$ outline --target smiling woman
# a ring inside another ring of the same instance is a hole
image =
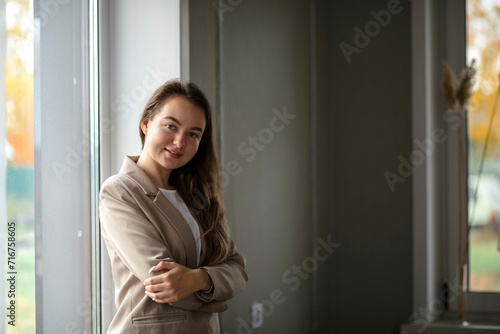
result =
[[[181,167],[191,160],[196,153],[205,127],[205,116],[203,110],[182,97],[174,96],[168,100],[162,108],[157,111],[156,115],[147,117],[143,116],[144,120],[140,124],[141,132],[144,136],[143,145],[143,151],[137,163],[153,181],[158,187],[163,188],[172,189],[172,185],[167,184],[172,170]],[[160,179],[155,178],[160,175]]]
[[[220,171],[212,137],[211,109],[206,97],[196,85],[175,80],[166,83],[159,88],[145,106],[140,122],[140,133],[143,149],[140,157],[126,157],[119,174],[111,177],[102,185],[100,196],[100,218],[103,236],[110,256],[117,297],[117,313],[109,327],[109,334],[141,330],[151,333],[219,333],[218,313],[227,309],[227,301],[242,289],[246,283],[245,258],[238,253],[229,235],[221,198]]]

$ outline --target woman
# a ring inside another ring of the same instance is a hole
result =
[[[228,234],[221,197],[219,166],[212,138],[211,108],[206,97],[196,85],[175,80],[166,83],[155,92],[145,107],[140,120],[139,129],[143,149],[139,157],[125,157],[120,173],[111,177],[103,184],[100,195],[100,217],[102,232],[112,264],[112,271],[115,284],[117,312],[110,325],[108,333],[219,333],[218,314],[228,308],[226,301],[242,290],[247,280],[244,257],[238,253]]]

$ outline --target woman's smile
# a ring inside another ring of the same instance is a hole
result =
[[[141,128],[145,135],[143,151],[139,160],[138,164],[159,187],[163,187],[167,186],[167,181],[172,170],[182,167],[192,159],[198,150],[199,144],[202,137],[206,122],[203,110],[182,97],[172,97],[165,104],[159,112],[151,119],[147,119],[141,124]]]
[[[171,158],[176,159],[181,158],[183,154],[180,153],[176,151],[167,149],[166,147],[165,149]]]

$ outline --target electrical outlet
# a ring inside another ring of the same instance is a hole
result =
[[[252,329],[262,327],[264,318],[263,309],[263,304],[261,303],[254,303],[251,307],[251,325]]]

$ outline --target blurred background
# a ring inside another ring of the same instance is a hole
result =
[[[491,0],[444,1],[390,1],[180,0],[137,2],[125,1],[0,0],[1,45],[0,122],[0,202],[2,230],[2,275],[6,275],[6,222],[16,222],[17,327],[3,324],[0,333],[104,333],[114,313],[112,283],[107,255],[99,240],[95,210],[96,190],[92,185],[117,172],[125,154],[134,155],[141,151],[136,127],[142,106],[154,89],[169,78],[178,77],[197,83],[207,94],[215,109],[216,138],[223,169],[224,199],[233,239],[248,261],[249,283],[221,316],[222,333],[399,333],[401,323],[428,323],[437,318],[454,318],[455,303],[441,296],[455,280],[453,257],[454,223],[445,213],[452,206],[444,189],[454,183],[452,161],[453,135],[418,163],[414,139],[425,139],[415,129],[431,112],[435,127],[450,131],[441,116],[446,111],[439,85],[442,60],[450,56],[450,39],[457,39],[459,47],[452,50],[462,60],[451,64],[457,73],[474,58],[479,66],[467,121],[468,150],[469,272],[466,290],[473,295],[498,297],[500,286],[499,224],[500,217],[500,119],[494,116],[500,65],[500,2]],[[421,83],[418,71],[419,31],[430,23],[426,43],[431,43],[433,70],[428,88],[435,102],[421,111],[415,109],[415,87]],[[422,169],[434,170],[439,175],[430,186],[437,194],[433,201],[439,217],[423,237],[419,235],[430,222],[416,218]],[[0,295],[8,304],[7,286],[2,282]],[[427,261],[429,272],[419,272],[419,263]],[[470,314],[486,312],[469,304]],[[490,320],[499,312],[487,310]],[[99,14],[94,31],[92,16]],[[91,72],[99,66],[98,80]]]

